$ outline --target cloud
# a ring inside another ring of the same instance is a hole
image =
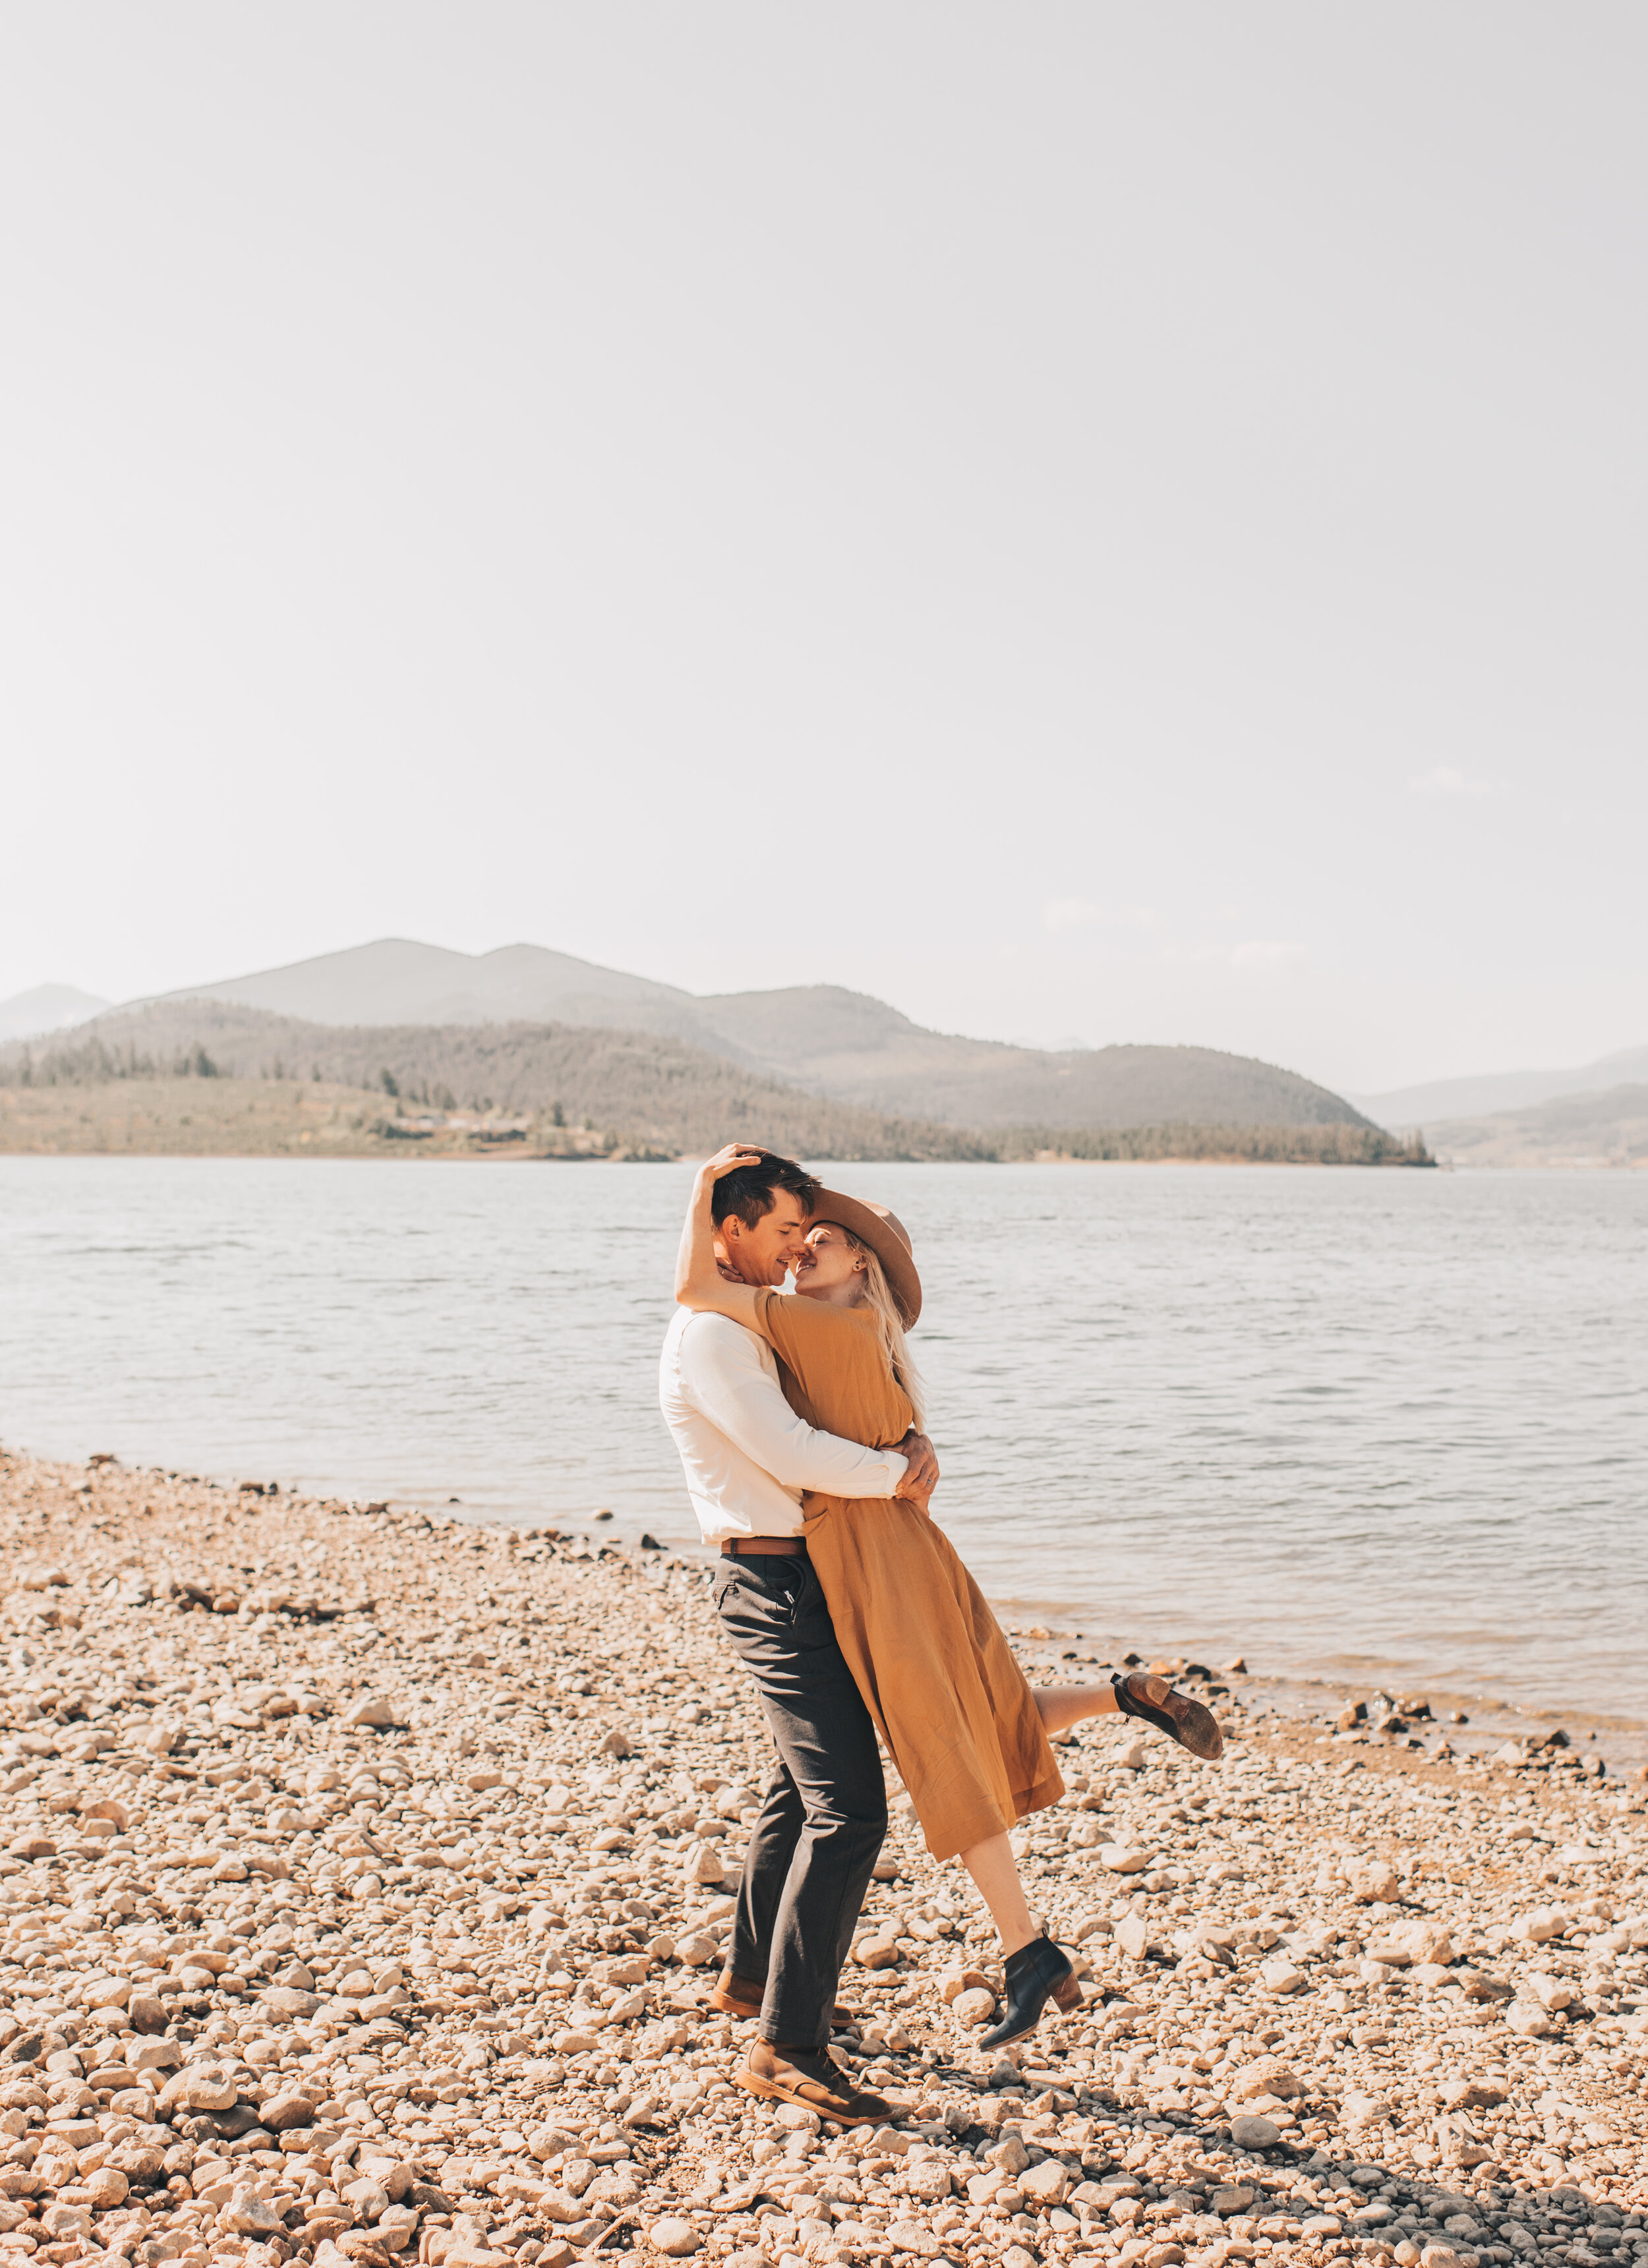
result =
[[[1104,919],[1103,909],[1093,902],[1072,898],[1063,898],[1049,902],[1044,909],[1044,926],[1051,932],[1096,925]]]
[[[1050,901],[1043,909],[1044,927],[1050,932],[1090,930],[1147,932],[1154,939],[1147,956],[1167,966],[1218,968],[1239,971],[1270,971],[1301,963],[1309,957],[1305,943],[1287,939],[1249,939],[1232,944],[1196,944],[1166,936],[1163,917],[1152,909],[1131,905],[1107,906],[1093,901],[1071,897]]]
[[[1184,967],[1220,968],[1240,971],[1269,971],[1299,965],[1308,959],[1308,947],[1301,941],[1284,939],[1247,939],[1232,945],[1201,945],[1168,955],[1170,960]]]
[[[1050,902],[1044,909],[1044,926],[1049,932],[1092,927],[1154,930],[1159,926],[1159,917],[1151,909],[1132,906],[1106,907],[1087,899],[1063,898]]]
[[[1269,968],[1297,962],[1306,958],[1306,949],[1303,943],[1289,940],[1246,940],[1225,949],[1229,963],[1234,968]]]
[[[1468,776],[1452,765],[1442,765],[1410,783],[1410,792],[1429,798],[1483,798],[1501,792],[1504,783]]]

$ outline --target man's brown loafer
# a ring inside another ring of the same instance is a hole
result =
[[[759,2039],[753,2043],[744,2065],[732,2074],[733,2084],[761,2099],[789,2102],[813,2112],[820,2118],[844,2127],[889,2124],[895,2114],[885,2098],[858,2089],[826,2050],[814,2051],[784,2043],[776,2044]]]
[[[761,2014],[766,1983],[738,1976],[730,1967],[724,1970],[708,1996],[708,2005],[720,2012],[742,2019],[755,2019]],[[831,2025],[834,2029],[846,2029],[857,2021],[854,2011],[837,2002],[831,2010]]]

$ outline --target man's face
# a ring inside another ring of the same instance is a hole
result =
[[[789,1269],[806,1251],[806,1214],[800,1201],[785,1190],[775,1191],[773,1206],[751,1229],[735,1216],[729,1216],[717,1228],[717,1241],[734,1271],[746,1283],[758,1286],[781,1285]]]

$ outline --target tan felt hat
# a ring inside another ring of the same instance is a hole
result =
[[[906,1329],[912,1328],[919,1317],[923,1297],[920,1278],[914,1262],[911,1239],[901,1221],[888,1209],[827,1189],[820,1189],[810,1216],[812,1223],[833,1222],[846,1229],[874,1252],[879,1261]]]

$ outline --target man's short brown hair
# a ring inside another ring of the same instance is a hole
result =
[[[712,1219],[717,1226],[730,1216],[736,1216],[746,1227],[752,1229],[771,1211],[780,1190],[798,1199],[804,1211],[810,1214],[820,1193],[820,1182],[793,1160],[763,1151],[759,1160],[724,1176],[715,1184],[712,1198]]]

